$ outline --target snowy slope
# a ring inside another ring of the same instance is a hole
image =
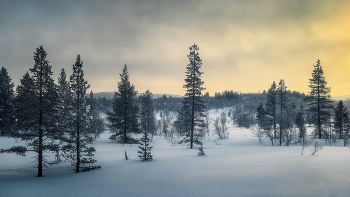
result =
[[[221,145],[214,144],[215,136],[207,136],[203,146],[207,156],[197,156],[198,149],[187,149],[183,145],[172,146],[163,138],[156,136],[151,144],[154,160],[143,162],[138,159],[137,154],[138,149],[137,145],[123,145],[112,143],[108,140],[110,133],[105,133],[93,143],[97,151],[94,157],[103,168],[81,173],[74,173],[73,168],[70,164],[63,162],[48,170],[44,171],[44,177],[36,178],[36,170],[30,162],[30,154],[26,157],[18,157],[6,154],[0,154],[0,197],[23,196],[29,197],[36,196],[168,196],[278,196],[350,196],[350,149],[339,146],[324,145],[324,149],[312,156],[308,147],[302,156],[300,144],[287,147],[271,146],[263,147],[248,129],[235,128],[231,124],[229,128],[230,134],[228,139],[218,141]],[[18,145],[13,139],[0,137],[0,149]],[[217,111],[213,110],[210,117],[214,117],[220,114],[221,110]],[[129,160],[124,159],[124,150],[128,153]]]

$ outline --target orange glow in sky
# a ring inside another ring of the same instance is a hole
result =
[[[42,45],[48,54],[47,58],[53,66],[55,80],[63,67],[69,75],[78,53],[84,62],[85,77],[94,92],[110,92],[117,91],[117,87],[124,64],[127,64],[131,82],[139,92],[144,92],[148,89],[155,94],[168,94],[183,95],[185,91],[183,87],[189,51],[188,47],[194,43],[200,47],[199,54],[203,61],[202,69],[205,92],[213,93],[228,90],[244,92],[261,92],[268,89],[273,81],[284,79],[288,89],[307,93],[309,90],[308,83],[314,65],[319,58],[333,96],[346,95],[350,94],[350,18],[350,1],[294,1],[284,0],[262,1],[178,1],[109,1],[63,2],[57,1],[16,3],[9,1],[0,3],[1,22],[0,39],[1,46],[0,65],[7,68],[10,76],[17,86],[20,79],[33,65],[33,54],[36,48]]]

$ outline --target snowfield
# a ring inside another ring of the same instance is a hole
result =
[[[206,136],[203,147],[207,156],[197,156],[198,149],[189,149],[181,145],[171,146],[164,137],[155,136],[151,144],[154,148],[152,149],[153,161],[142,161],[137,157],[138,145],[123,145],[110,142],[108,138],[111,134],[106,132],[94,142],[94,146],[97,150],[94,157],[103,168],[85,172],[75,173],[72,166],[68,162],[63,162],[44,171],[41,178],[36,177],[37,169],[33,168],[34,164],[30,162],[33,155],[23,157],[7,154],[0,154],[0,197],[69,196],[161,196],[172,197],[211,196],[333,196],[350,196],[350,148],[342,147],[340,143],[330,146],[321,141],[325,148],[312,156],[308,146],[302,156],[300,143],[290,146],[262,146],[250,130],[237,128],[229,124],[229,139],[217,140],[221,145],[215,144],[216,135]],[[0,149],[18,145],[13,138],[0,137]],[[211,111],[211,117],[218,115],[221,111]],[[124,154],[126,150],[129,160],[125,160]]]

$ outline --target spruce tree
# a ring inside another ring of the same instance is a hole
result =
[[[33,140],[28,144],[36,150],[37,150],[38,156],[38,177],[42,177],[42,168],[46,163],[50,164],[44,158],[43,152],[48,151],[57,153],[59,148],[56,140],[59,138],[60,134],[54,126],[57,122],[57,110],[58,98],[57,89],[51,76],[53,75],[51,69],[52,67],[46,59],[47,54],[41,45],[36,51],[34,57],[35,65],[34,63],[34,68],[30,69],[35,86],[36,97],[37,103],[36,109],[38,110],[36,116],[37,120],[35,131],[39,132],[31,135]]]
[[[109,139],[123,144],[130,143],[137,143],[137,140],[133,138],[131,134],[133,133],[137,134],[140,133],[139,118],[139,108],[137,105],[137,93],[134,89],[136,88],[129,82],[129,75],[127,70],[127,66],[125,64],[122,75],[120,73],[121,80],[118,84],[118,92],[115,92],[113,99],[112,112],[107,112],[107,118],[110,123],[110,128],[115,133],[111,135]]]
[[[91,168],[90,164],[97,162],[93,158],[93,154],[96,150],[92,147],[88,147],[88,145],[93,143],[94,139],[91,135],[91,128],[88,111],[87,111],[85,103],[85,97],[86,91],[89,87],[88,82],[84,80],[83,63],[80,58],[79,54],[73,67],[73,73],[70,77],[70,86],[72,94],[72,129],[67,130],[65,141],[66,144],[62,147],[64,154],[63,156],[75,167],[75,172],[83,171]]]
[[[222,112],[221,115],[220,119],[222,131],[226,131],[227,129],[226,125],[227,121],[227,116],[225,112]],[[227,136],[223,137],[226,138],[226,137]]]
[[[89,96],[86,101],[86,106],[87,104],[88,108],[89,115],[91,119],[91,133],[94,137],[95,139],[100,135],[98,134],[104,131],[100,131],[99,128],[100,119],[96,106],[96,100],[92,91],[91,91],[89,95]]]
[[[187,133],[190,129],[190,124],[187,124],[186,122],[187,118],[190,114],[190,107],[185,103],[184,102],[180,110],[177,110],[177,118],[174,122],[173,124],[177,132],[182,136],[186,135],[186,131]],[[159,121],[161,121],[160,119]]]
[[[68,103],[72,103],[71,102],[72,97],[71,99],[72,94],[70,88],[70,83],[67,79],[67,76],[64,69],[62,69],[59,75],[58,80],[58,88],[60,92],[64,97],[62,98],[65,99],[67,99]],[[67,100],[63,100],[65,101]]]
[[[329,119],[331,115],[329,109],[333,109],[330,93],[331,89],[325,85],[327,85],[322,67],[318,59],[315,66],[314,64],[314,69],[312,73],[312,77],[309,81],[310,93],[304,98],[308,105],[308,111],[311,112],[310,122],[314,125],[314,135],[320,139],[322,138],[323,128]]]
[[[152,93],[148,90],[141,96],[141,130],[145,131],[146,130],[148,134],[154,135],[156,131],[156,121],[154,111],[153,97]]]
[[[70,87],[70,83],[67,79],[67,76],[64,69],[62,69],[59,75],[58,80],[58,88],[61,98],[60,96],[63,105],[64,105],[66,111],[68,111],[70,110],[69,107],[71,105],[72,101],[72,93]]]
[[[162,116],[164,117],[161,117],[162,123],[162,128],[161,132],[164,136],[166,138],[166,140],[169,132],[169,126],[168,121],[166,116]]]
[[[276,92],[277,92],[278,103],[280,112],[279,115],[279,142],[281,147],[282,141],[283,136],[284,138],[284,132],[286,124],[284,123],[287,121],[286,111],[288,105],[287,96],[287,89],[286,91],[287,86],[285,86],[285,83],[283,79],[281,79],[279,83],[279,85]]]
[[[105,128],[105,124],[103,119],[99,113],[99,112],[97,108],[97,104],[96,100],[92,91],[91,91],[88,98],[87,99],[87,106],[89,106],[89,116],[91,117],[92,133],[93,134],[95,139],[99,137],[100,134],[104,132]]]
[[[257,109],[257,114],[256,116],[260,129],[264,130],[264,132],[271,141],[271,144],[273,147],[274,143],[274,138],[275,140],[274,134],[272,131],[272,125],[271,123],[273,119],[270,117],[265,108],[263,104],[261,102],[259,106]]]
[[[347,109],[342,100],[340,101],[339,101],[335,109],[335,113],[334,122],[335,120],[334,126],[336,130],[339,134],[339,138],[342,139],[343,139],[344,136],[347,136],[348,130],[349,129],[348,126],[349,122]]]
[[[59,122],[58,127],[62,133],[69,133],[73,131],[73,117],[72,108],[73,96],[70,87],[70,83],[67,79],[67,76],[64,69],[62,69],[59,75],[58,79],[58,83],[59,101],[59,109],[58,113],[59,117]]]
[[[2,66],[0,73],[0,135],[4,136],[11,132],[14,128],[15,123],[14,110],[14,83],[11,82],[11,78],[8,75],[7,69],[3,67]]]
[[[57,88],[52,77],[51,66],[46,58],[47,54],[41,45],[34,54],[34,68],[30,69],[32,74],[31,78],[27,72],[21,81],[21,85],[17,86],[16,109],[16,117],[17,121],[16,130],[10,134],[12,137],[21,139],[27,142],[27,147],[18,146],[3,151],[15,154],[25,156],[27,151],[32,151],[37,153],[36,159],[38,170],[38,177],[42,176],[43,167],[56,163],[55,161],[49,161],[44,158],[44,153],[49,151],[57,154],[59,150],[58,142],[57,141],[61,135],[56,126],[58,118],[57,107],[59,101]]]
[[[148,137],[148,133],[145,131],[143,131],[143,136],[140,140],[140,146],[137,146],[142,150],[138,151],[139,155],[138,156],[141,160],[145,161],[146,160],[152,160],[153,158],[152,153],[151,155],[151,150],[153,147],[154,146],[149,146],[150,138]]]
[[[295,119],[295,124],[299,131],[299,137],[302,141],[306,136],[306,132],[305,121],[304,108],[302,104],[301,104]]]
[[[150,141],[149,134],[155,131],[155,122],[154,109],[152,97],[152,93],[150,93],[148,89],[141,97],[141,129],[143,133],[143,136],[140,140],[140,145],[139,147],[141,150],[137,152],[140,154],[139,156],[143,161],[148,160],[152,160],[153,158],[150,151],[153,147],[148,145]]]
[[[34,80],[27,71],[20,81],[20,85],[18,85],[16,89],[15,106],[15,115],[17,120],[16,123],[16,130],[10,133],[10,136],[17,139],[26,140],[32,140],[33,136],[32,135],[36,133],[30,131],[36,129],[37,119],[38,115],[37,103]],[[27,152],[30,151],[26,147],[22,146],[16,146],[5,150],[1,148],[1,153],[6,152],[15,154],[19,156],[26,156]],[[21,130],[21,132],[18,131]]]
[[[274,136],[275,140],[277,138],[277,134],[276,119],[277,115],[276,110],[277,108],[276,85],[274,80],[273,83],[269,89],[267,93],[267,101],[265,105],[266,106],[265,108],[266,112],[269,116],[270,118],[270,122],[272,123],[274,131]]]
[[[188,56],[190,62],[187,66],[186,76],[184,88],[186,89],[186,93],[184,97],[183,104],[183,108],[188,107],[188,110],[185,110],[182,115],[184,119],[185,127],[185,137],[178,143],[189,143],[191,149],[193,148],[193,144],[201,145],[202,144],[201,140],[203,136],[203,131],[206,126],[204,120],[205,116],[204,111],[205,113],[205,102],[202,97],[202,92],[206,88],[202,87],[204,83],[201,79],[203,72],[199,72],[202,65],[202,61],[197,51],[199,50],[198,46],[195,44],[189,47],[190,53]]]
[[[35,83],[33,79],[27,71],[20,81],[20,85],[18,85],[16,89],[15,106],[15,115],[17,120],[16,123],[16,127],[18,130],[29,131],[34,130],[36,125],[39,113],[37,108],[38,104],[38,100],[36,98],[37,96],[35,90]],[[21,133],[15,132],[11,133],[12,137],[16,137]],[[28,136],[28,140],[29,139],[33,138],[30,136]],[[31,132],[26,132],[29,133]]]
[[[258,124],[261,129],[265,129],[268,123],[267,117],[267,113],[265,109],[263,104],[261,102],[259,106],[257,109],[257,113],[256,118],[258,122]]]

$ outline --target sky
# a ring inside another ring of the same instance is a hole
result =
[[[261,92],[268,89],[275,80],[277,84],[283,78],[289,90],[309,93],[308,83],[314,66],[319,58],[333,96],[350,95],[350,11],[350,1],[299,0],[252,0],[208,1],[204,0],[174,1],[147,0],[109,1],[64,1],[32,1],[0,0],[0,67],[5,67],[17,87],[22,77],[34,64],[33,56],[36,49],[42,45],[48,54],[47,58],[52,66],[53,78],[57,80],[60,71],[63,67],[69,76],[72,72],[72,66],[79,53],[84,63],[83,67],[86,79],[89,83],[93,92],[112,92],[118,90],[119,75],[126,63],[131,82],[140,94],[148,89],[155,94],[167,94],[184,95],[185,91],[183,87],[190,46],[196,43],[199,47],[199,55],[203,61],[202,69],[205,92],[213,93],[228,90],[243,92]]]

